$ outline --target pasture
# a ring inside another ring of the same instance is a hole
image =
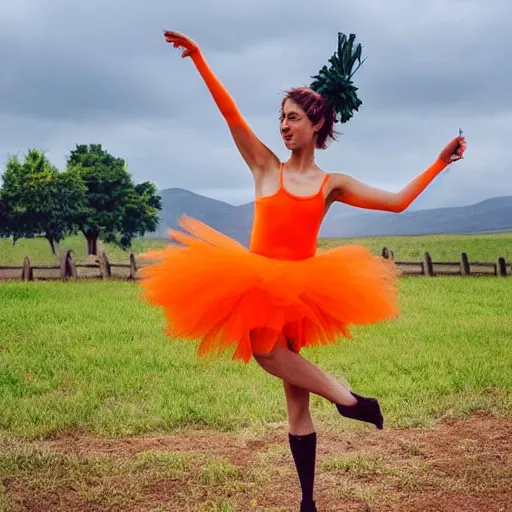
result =
[[[470,260],[494,262],[499,256],[505,257],[507,261],[512,261],[512,232],[471,235],[443,235],[374,237],[350,239],[320,239],[318,245],[320,250],[342,244],[361,244],[366,246],[375,253],[379,254],[384,246],[394,250],[396,259],[414,261],[421,259],[425,251],[429,251],[433,259],[458,261],[462,252],[467,252]],[[58,262],[58,257],[52,255],[49,245],[45,239],[21,239],[13,246],[11,241],[0,238],[0,264],[7,265],[17,265],[22,263],[25,256],[29,256],[32,262],[42,265],[47,265]],[[105,244],[105,249],[110,260],[114,262],[128,262],[130,252],[138,255],[153,248],[163,247],[168,241],[160,239],[139,239],[134,240],[130,251],[124,251],[111,244]],[[70,248],[73,252],[73,258],[78,261],[87,260],[86,243],[83,236],[69,236],[61,242],[59,248],[60,252],[64,252]]]
[[[0,511],[10,512],[33,511],[231,512],[245,510],[282,512],[298,510],[299,488],[288,447],[284,397],[280,383],[254,364],[232,363],[229,353],[217,360],[197,360],[193,344],[165,337],[162,313],[140,301],[138,284],[126,282],[1,282],[0,291]],[[363,394],[379,397],[386,420],[384,432],[340,417],[331,404],[313,395],[311,403],[318,434],[317,504],[321,511],[505,510],[511,498],[512,459],[512,281],[508,278],[414,278],[400,279],[401,317],[394,321],[353,330],[353,338],[332,346],[304,351],[305,356]],[[493,261],[500,255],[512,260],[511,235],[484,235],[472,237],[419,237],[349,241],[367,244],[378,252],[386,244],[401,259],[416,259],[427,249],[434,258],[455,259],[465,250],[474,259]],[[28,240],[15,247],[0,244],[1,263],[16,264],[27,254],[36,263],[54,263],[48,246],[39,240]],[[61,249],[73,248],[76,259],[85,259],[85,242],[79,237],[61,243]],[[111,261],[124,261],[128,256],[106,247]],[[138,241],[134,252],[140,253],[155,244]],[[323,248],[333,241],[320,241]]]

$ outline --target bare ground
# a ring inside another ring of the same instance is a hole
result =
[[[286,425],[281,425],[260,435],[209,432],[116,439],[92,438],[77,432],[70,432],[48,440],[32,442],[9,439],[0,450],[0,511],[61,512],[65,511],[118,512],[169,512],[298,511],[299,487],[288,447]],[[316,499],[319,512],[349,511],[356,512],[390,511],[503,512],[512,510],[512,421],[480,413],[468,419],[445,419],[432,429],[378,430],[365,428],[340,436],[318,428]]]

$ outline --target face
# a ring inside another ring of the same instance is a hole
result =
[[[283,140],[286,147],[291,150],[301,148],[315,143],[316,136],[315,132],[317,128],[312,124],[304,110],[296,103],[289,99],[284,102],[281,114],[280,127]]]

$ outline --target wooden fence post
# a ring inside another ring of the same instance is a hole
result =
[[[101,278],[103,279],[112,277],[111,276],[111,267],[105,252],[101,251],[99,255],[99,262]]]
[[[434,276],[433,265],[431,257],[429,253],[430,252],[425,252],[424,257],[424,275],[431,277],[433,277]]]
[[[470,267],[468,258],[467,253],[463,252],[462,254],[461,252],[461,261],[460,263],[461,275],[466,276],[470,275]]]
[[[136,274],[137,270],[135,255],[132,252],[130,255],[130,272],[129,279],[135,279]]]
[[[30,264],[30,261],[27,255],[24,259],[23,265],[22,276],[22,280],[27,281],[33,281],[33,270]]]
[[[77,272],[76,267],[72,258],[72,250],[67,250],[61,257],[60,271],[61,275],[61,279],[65,280],[69,277],[72,277],[73,279],[77,279]]]
[[[71,276],[74,280],[78,279],[78,274],[77,270],[76,265],[73,258],[72,257],[72,252],[70,249],[69,253],[69,257],[68,260],[70,271]]]
[[[501,277],[506,277],[507,275],[507,270],[505,258],[501,257],[498,259],[497,270],[497,275]]]
[[[60,263],[60,275],[62,280],[65,280],[67,277],[67,256],[69,252],[69,250],[64,253],[61,254]]]

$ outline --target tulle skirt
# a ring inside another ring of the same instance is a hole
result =
[[[146,254],[145,258],[153,261],[141,269],[142,297],[153,305],[162,307],[166,317],[166,333],[171,337],[198,342],[198,356],[219,355],[229,349],[233,349],[233,359],[248,362],[253,354],[254,342],[257,337],[258,353],[271,351],[280,338],[286,337],[290,348],[298,352],[304,347],[337,343],[342,337],[350,338],[349,326],[370,324],[395,318],[399,313],[397,301],[397,281],[399,271],[393,262],[374,255],[365,247],[357,245],[346,245],[322,251],[309,258],[294,260],[274,259],[252,252],[240,243],[197,220],[185,216],[180,220],[184,232],[173,230],[169,231],[171,238],[177,243]]]

